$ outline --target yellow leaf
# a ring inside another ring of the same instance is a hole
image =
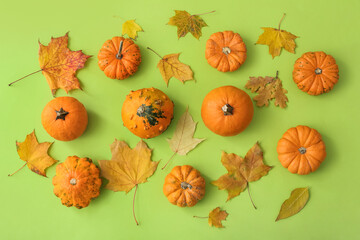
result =
[[[269,47],[269,52],[272,56],[273,59],[275,56],[279,56],[281,51],[281,48],[285,48],[288,52],[295,53],[295,49],[296,45],[294,40],[298,37],[289,32],[288,32],[284,30],[280,30],[280,25],[283,18],[282,18],[279,24],[279,25],[278,29],[267,27],[263,27],[264,33],[260,35],[258,40],[257,40],[256,44],[261,44],[270,46]]]
[[[24,166],[27,165],[30,170],[42,176],[46,176],[45,169],[51,166],[58,161],[49,156],[47,152],[52,143],[48,142],[38,143],[35,133],[35,130],[31,134],[27,135],[24,142],[16,142],[17,151],[19,155],[20,159],[26,162]],[[10,176],[14,174],[8,175]]]
[[[186,11],[175,10],[175,16],[171,17],[168,23],[170,25],[177,26],[178,28],[177,30],[178,38],[183,37],[185,37],[188,32],[190,32],[195,38],[199,39],[202,35],[201,28],[207,26],[207,25],[203,19],[197,15],[191,15]]]
[[[213,226],[218,228],[222,228],[224,227],[221,222],[222,221],[227,219],[228,213],[226,211],[222,210],[220,210],[220,207],[217,207],[209,213],[209,217],[208,222],[210,226]]]
[[[284,202],[281,207],[279,214],[276,220],[274,221],[276,221],[287,218],[296,214],[305,206],[309,198],[309,193],[308,188],[295,188],[291,193],[290,197],[286,200]]]
[[[124,22],[122,26],[122,35],[123,35],[127,34],[131,39],[136,40],[137,36],[137,32],[142,31],[144,30],[136,23],[135,24],[135,20],[129,20],[125,22]]]
[[[193,78],[193,73],[190,67],[190,66],[187,65],[179,61],[179,57],[180,53],[175,53],[177,54],[170,54],[163,57],[159,62],[157,66],[158,67],[163,78],[167,85],[168,85],[170,78],[174,77],[179,80],[183,83],[185,83],[185,81],[192,80]]]

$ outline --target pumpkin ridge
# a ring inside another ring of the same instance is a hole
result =
[[[310,63],[310,64],[313,68],[315,71],[316,67],[317,69],[316,62],[314,64],[313,59],[309,58],[307,55],[303,54],[304,55],[300,58],[302,58],[306,61]]]
[[[325,72],[323,72],[322,75],[325,76],[329,81],[330,79],[330,81],[333,85],[332,86],[336,84],[338,81],[338,80],[336,77],[335,80],[331,80],[333,79]]]
[[[299,155],[295,152],[290,152],[288,153],[292,153],[292,157],[291,160],[290,160],[287,162],[284,161],[280,159],[280,161],[282,165],[287,168]],[[279,159],[280,157],[283,158],[280,156],[284,155],[284,153],[280,153],[279,155]],[[289,164],[287,164],[284,163],[288,163]],[[285,166],[283,165],[286,164],[284,165],[287,165]]]
[[[299,141],[299,145],[299,146],[296,144],[290,139],[286,138],[286,136],[283,136],[282,139],[287,141],[288,144],[290,144],[295,148],[293,149],[297,149],[302,146],[300,146],[301,145]],[[293,152],[292,150],[291,152]]]
[[[297,85],[298,83],[298,85],[304,83],[304,81],[309,81],[311,77],[314,77],[311,75],[307,75],[309,76],[305,76],[305,78],[297,80],[299,79],[296,78],[297,81],[295,81]]]

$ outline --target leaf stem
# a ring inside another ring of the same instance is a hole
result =
[[[155,51],[149,47],[146,48],[150,50],[153,52],[157,55],[162,59],[164,57],[160,57],[162,56],[160,55]]]
[[[10,83],[10,84],[7,85],[10,86],[15,83],[27,77],[32,75],[41,71],[43,71],[43,69],[40,69],[40,70],[33,72],[19,79],[15,80],[15,81]]]
[[[194,14],[190,16],[198,16],[208,14],[213,13],[216,11],[214,10],[209,12],[198,14]]]
[[[257,209],[257,208],[254,203],[251,196],[249,188],[249,183],[247,187],[248,192],[251,202],[255,209]]]
[[[196,216],[192,216],[195,218],[204,218],[202,219],[206,218],[210,218],[208,217],[204,217]]]
[[[138,226],[139,224],[136,218],[135,213],[134,207],[135,203],[135,198],[138,186],[138,184],[134,185],[136,186],[134,194],[133,203],[133,216],[135,221]]]
[[[12,176],[13,175],[19,171],[24,167],[27,165],[27,161],[24,165],[13,173],[12,174],[8,174],[8,176]]]
[[[275,79],[279,79],[278,78],[279,71],[276,71],[276,75]]]
[[[283,15],[283,16],[280,21],[278,26],[278,30],[280,30],[280,27],[281,23],[283,20],[286,14],[285,12]]]
[[[176,154],[178,152],[174,152],[174,153],[167,162],[161,169],[162,170],[166,169],[165,168],[171,160]]]

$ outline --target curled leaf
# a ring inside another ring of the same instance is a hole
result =
[[[290,197],[286,200],[284,202],[281,207],[279,214],[276,219],[275,221],[276,221],[287,218],[296,214],[305,206],[309,198],[309,193],[308,188],[295,188],[291,193]]]

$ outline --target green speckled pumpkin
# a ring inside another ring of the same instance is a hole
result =
[[[122,119],[125,127],[127,127],[132,133],[141,138],[152,138],[157,136],[164,132],[170,124],[173,118],[173,112],[174,104],[167,95],[158,89],[154,88],[145,88],[136,91],[132,91],[127,95],[122,107]]]

